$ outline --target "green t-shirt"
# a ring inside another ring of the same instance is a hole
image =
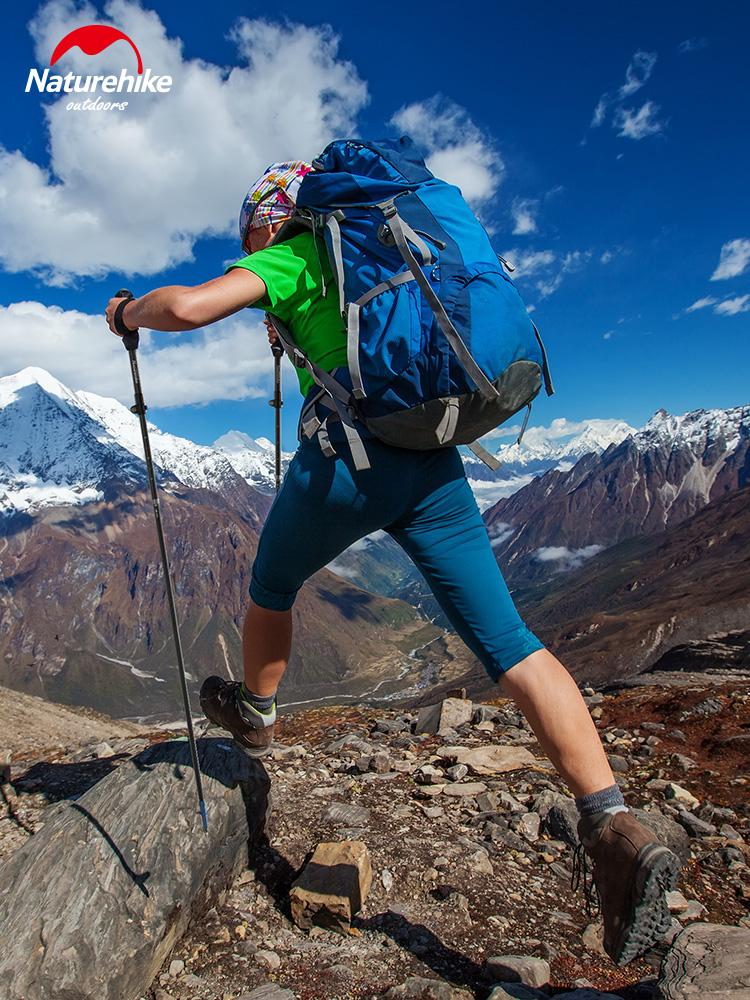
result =
[[[312,360],[326,371],[346,365],[346,336],[339,306],[339,299],[325,246],[320,244],[316,247],[311,233],[302,233],[284,242],[256,252],[238,261],[226,270],[242,266],[259,276],[266,285],[267,293],[252,306],[275,314],[285,323],[296,343]],[[308,372],[297,368],[301,392],[306,395],[314,383]],[[327,294],[323,295],[324,286]]]

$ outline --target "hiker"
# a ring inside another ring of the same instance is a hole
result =
[[[346,445],[347,427],[327,410],[316,414],[326,425],[333,456],[324,454],[317,441],[303,437],[261,533],[250,588],[250,600],[243,631],[244,683],[209,677],[201,687],[201,704],[208,719],[231,733],[239,747],[251,756],[261,756],[270,749],[276,716],[276,691],[289,659],[292,640],[292,605],[302,584],[354,542],[377,530],[386,530],[414,560],[460,636],[525,715],[541,745],[575,797],[580,816],[579,837],[592,861],[604,919],[606,950],[621,965],[647,950],[671,923],[664,893],[675,881],[680,861],[629,814],[588,710],[571,675],[522,622],[509,595],[456,447],[425,451],[389,446],[360,426],[370,468],[359,469]],[[249,190],[239,215],[243,256],[221,276],[196,287],[168,286],[127,302],[112,298],[105,311],[112,331],[121,335],[140,326],[169,332],[199,328],[250,306],[265,310],[282,320],[300,347],[327,372],[347,367],[346,333],[325,244],[308,230],[273,243],[284,222],[292,215],[301,180],[312,167],[298,160],[273,164]],[[297,368],[303,397],[317,389],[307,369]]]

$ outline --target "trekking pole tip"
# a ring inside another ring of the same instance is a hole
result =
[[[199,804],[200,812],[202,820],[203,829],[207,832],[208,828],[207,821],[207,814],[206,805],[204,801],[200,800]]]

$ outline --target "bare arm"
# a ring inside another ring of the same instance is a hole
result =
[[[127,303],[121,314],[122,320],[127,327],[134,330],[139,327],[163,331],[183,331],[195,329],[213,323],[254,303],[266,293],[265,283],[258,276],[244,268],[234,268],[226,274],[197,286],[167,286],[156,289]],[[105,311],[111,331],[117,333],[114,327],[114,311],[122,300],[115,298],[110,301]]]

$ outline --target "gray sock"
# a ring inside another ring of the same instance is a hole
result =
[[[575,799],[576,806],[581,817],[588,817],[598,813],[612,813],[627,811],[622,793],[619,787],[616,783],[608,787]]]
[[[272,725],[276,719],[276,694],[268,696],[259,696],[248,690],[244,682],[240,688],[241,696],[238,702],[241,713],[247,722],[257,728],[262,728]]]

